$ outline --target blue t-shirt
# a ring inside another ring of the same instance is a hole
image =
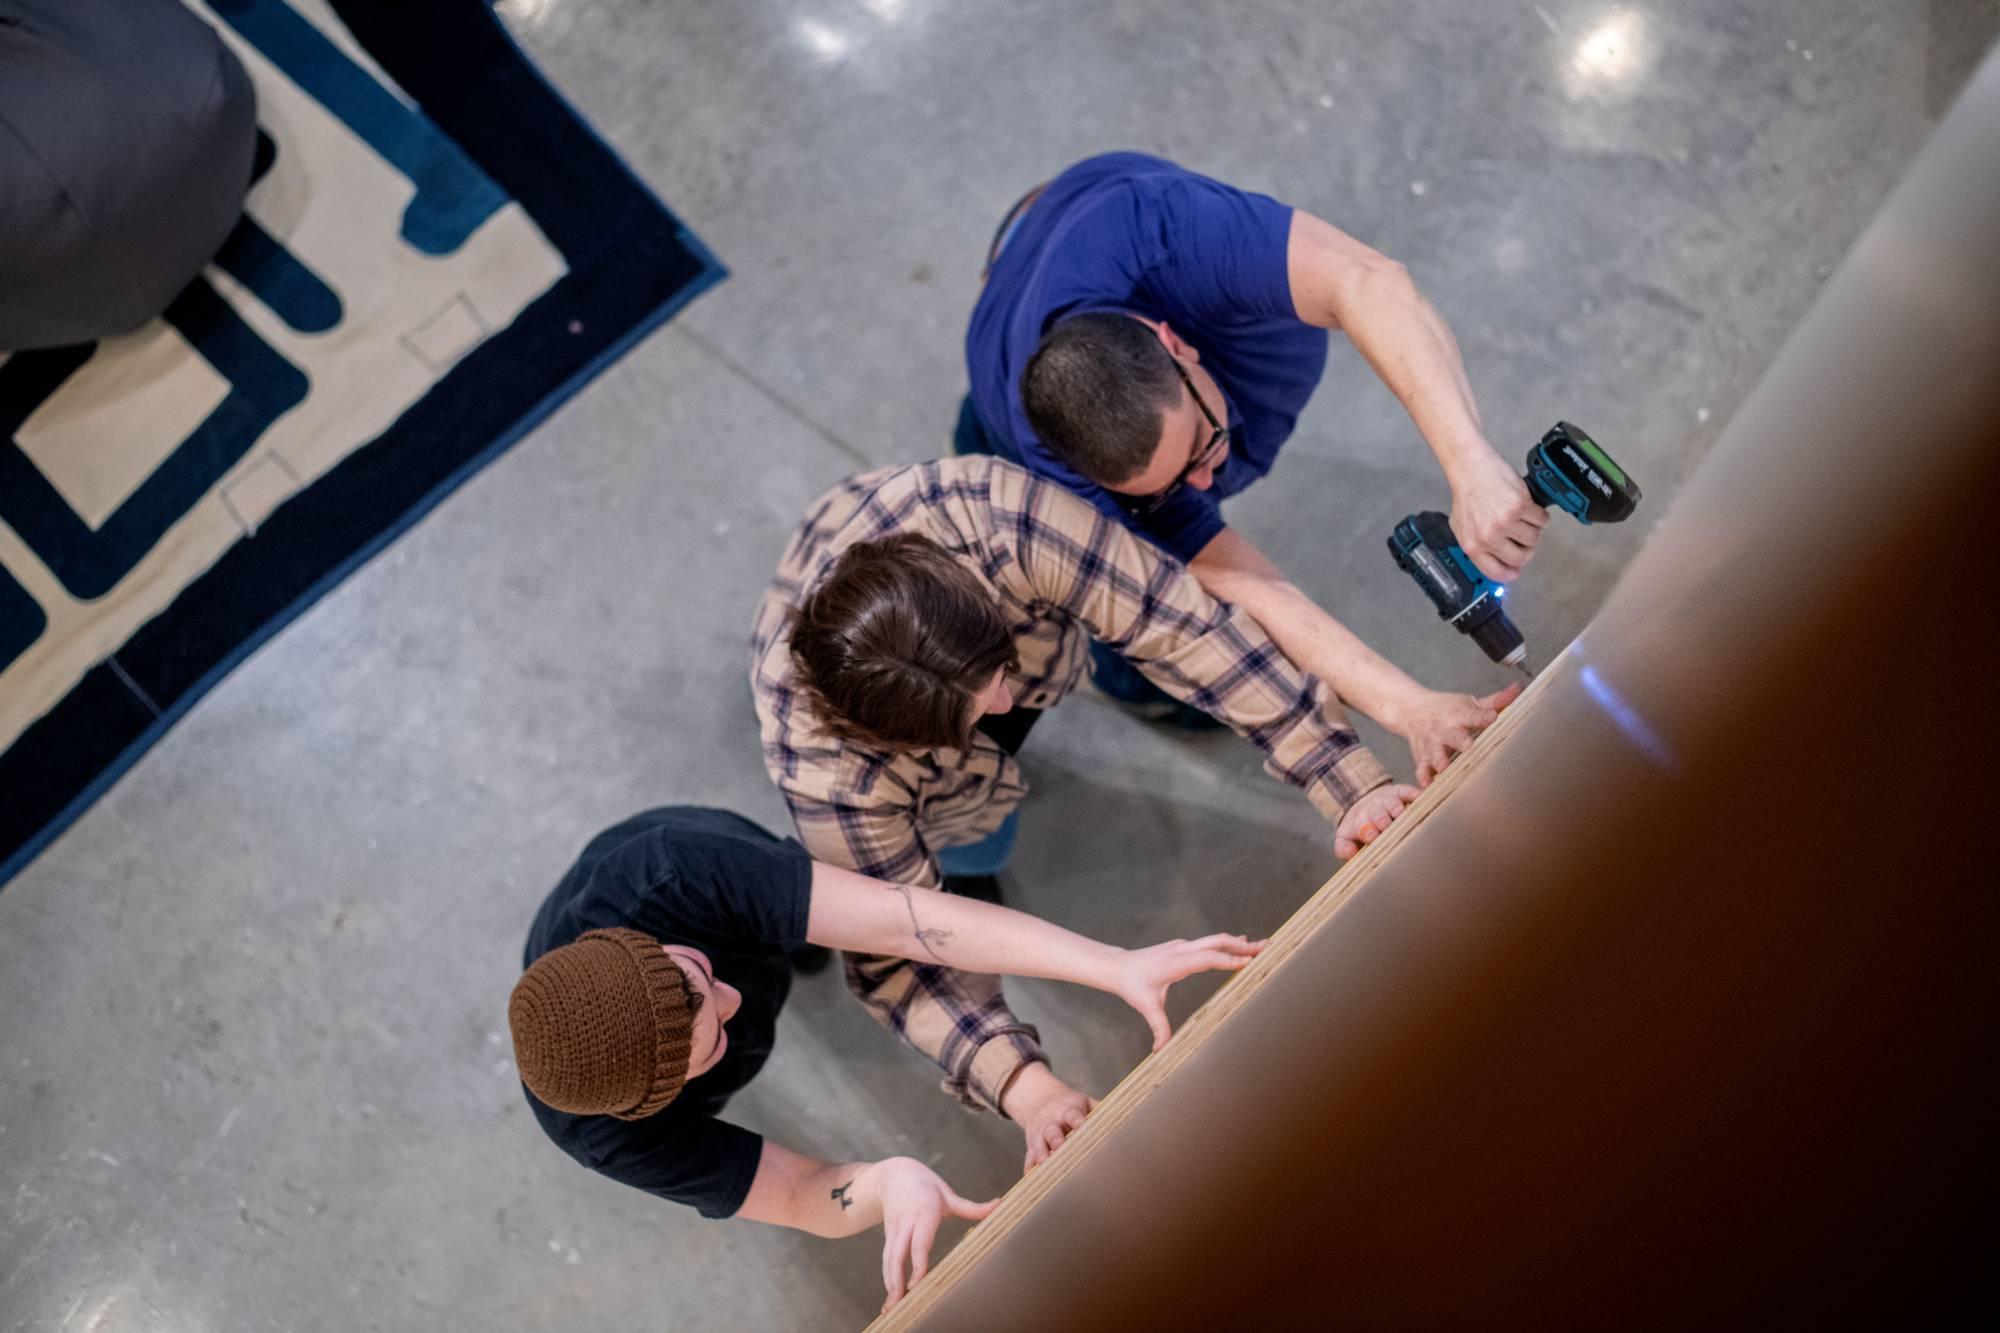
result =
[[[1115,152],[1082,161],[1055,178],[1027,210],[995,263],[973,315],[966,343],[973,406],[988,431],[1002,438],[1031,472],[1059,481],[1182,560],[1190,560],[1224,527],[1219,502],[1266,474],[1325,369],[1328,333],[1298,319],[1290,290],[1286,253],[1293,209],[1267,196],[1241,191],[1149,155]],[[1134,519],[1105,491],[1061,463],[1037,438],[1020,402],[1019,379],[1046,331],[1067,315],[1114,308],[1165,322],[1194,349],[1227,398],[1231,456],[1207,492],[1188,487],[1156,514]]]

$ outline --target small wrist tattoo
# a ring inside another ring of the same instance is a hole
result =
[[[838,1202],[843,1210],[850,1208],[852,1203],[849,1193],[853,1182],[850,1181],[833,1189],[830,1193],[830,1197]]]
[[[939,928],[923,928],[918,920],[911,889],[906,885],[895,885],[896,890],[901,893],[912,925],[913,938],[938,964],[946,964],[938,949],[954,938],[955,932]]]

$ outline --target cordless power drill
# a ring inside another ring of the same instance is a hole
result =
[[[1412,576],[1437,607],[1441,617],[1474,640],[1493,662],[1518,667],[1531,678],[1523,636],[1503,610],[1505,588],[1482,574],[1463,551],[1444,513],[1424,512],[1402,519],[1387,542],[1397,565]],[[1633,513],[1642,494],[1638,485],[1584,432],[1568,422],[1559,422],[1528,452],[1525,482],[1532,499],[1544,508],[1560,507],[1584,524],[1621,522]]]

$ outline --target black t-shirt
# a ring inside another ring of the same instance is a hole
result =
[[[667,943],[691,946],[707,955],[718,978],[742,991],[742,1005],[727,1025],[729,1046],[715,1067],[693,1079],[663,1111],[639,1121],[557,1112],[528,1093],[530,1106],[548,1136],[581,1164],[617,1180],[721,1219],[737,1212],[749,1190],[761,1155],[761,1136],[715,1118],[730,1096],[756,1076],[772,1049],[776,1020],[792,983],[788,951],[806,942],[812,861],[796,841],[778,839],[747,819],[718,810],[673,806],[636,815],[593,839],[539,911],[529,934],[523,966],[593,929],[626,927]]]

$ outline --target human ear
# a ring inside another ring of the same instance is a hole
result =
[[[1160,321],[1155,327],[1156,333],[1163,345],[1173,357],[1197,364],[1200,359],[1198,351],[1179,337],[1166,321]]]

